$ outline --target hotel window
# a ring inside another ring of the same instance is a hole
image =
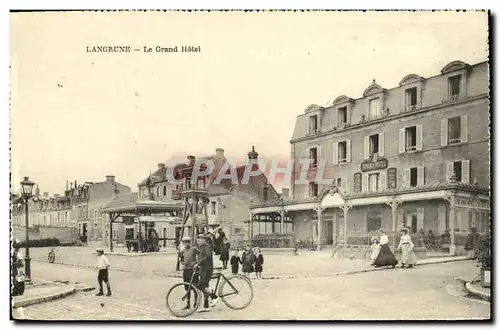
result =
[[[268,200],[268,188],[267,186],[263,188],[263,200],[266,201]]]
[[[309,185],[309,196],[312,197],[317,197],[318,195],[318,184],[315,182],[310,182]]]
[[[453,144],[462,142],[461,141],[461,118],[459,117],[454,117],[456,118],[452,118],[448,119],[448,144]]]
[[[417,87],[413,87],[413,88],[406,89],[405,93],[406,95],[406,109],[409,110],[413,110],[416,108],[417,104]]]
[[[337,184],[336,182],[337,187],[342,187],[342,179],[341,178],[337,178]]]
[[[375,119],[380,117],[381,115],[380,102],[380,98],[376,98],[376,99],[369,100],[369,118],[371,119]]]
[[[314,133],[318,132],[318,116],[316,115],[314,115],[309,117],[309,133]]]
[[[318,148],[314,147],[309,149],[309,153],[310,167],[316,167],[318,164]]]
[[[343,124],[347,123],[347,107],[342,107],[338,109],[338,119],[339,125],[343,125]]]
[[[347,141],[343,141],[338,143],[338,161],[339,163],[343,163],[347,162]]]
[[[463,115],[463,116],[444,119],[441,122],[441,146],[450,145],[460,143],[464,143],[468,142],[468,115]]]
[[[413,127],[407,127],[405,130],[405,145],[406,151],[409,151],[416,150],[416,126],[411,126]]]
[[[369,178],[369,191],[371,192],[375,192],[379,191],[380,187],[380,176],[377,172],[377,174],[370,174],[368,178]]]
[[[67,210],[64,214],[64,221],[67,222],[68,222],[68,214]]]
[[[414,167],[410,169],[410,186],[412,187],[416,187],[418,184],[418,172],[416,167]]]
[[[422,141],[423,129],[422,125],[417,125],[415,126],[407,127],[400,129],[399,134],[399,153],[404,153],[409,151],[422,150]]]
[[[354,192],[361,192],[362,190],[362,182],[363,184],[362,174],[360,173],[355,173],[354,176]]]
[[[380,155],[379,154],[379,134],[374,134],[376,135],[372,135],[369,137],[369,141],[370,155],[371,157]]]
[[[425,184],[425,168],[424,166],[420,166],[418,167],[414,167],[405,169],[405,174],[404,172],[405,178],[404,177],[405,185],[411,187],[424,186]]]
[[[450,183],[450,179],[453,175],[454,174],[457,181],[465,183],[470,183],[470,161],[468,160],[462,160],[460,161],[456,161],[448,163],[447,162],[446,169],[446,180]]]
[[[450,100],[455,100],[459,98],[460,92],[461,75],[455,75],[457,76],[449,77],[448,80],[448,87]]]
[[[167,196],[167,187],[165,186],[163,186],[163,196]]]
[[[158,187],[157,188],[157,196],[160,197],[161,196],[160,193],[160,189],[162,188]]]

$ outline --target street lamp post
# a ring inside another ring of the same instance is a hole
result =
[[[29,245],[29,218],[28,201],[32,194],[33,187],[36,183],[30,182],[28,177],[24,177],[24,180],[21,182],[22,194],[24,200],[25,208],[25,227],[26,225],[25,232],[26,235],[25,240],[25,258],[24,256],[25,264],[25,282],[31,282],[31,270],[30,266]]]

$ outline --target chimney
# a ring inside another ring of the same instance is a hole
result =
[[[281,198],[285,199],[285,200],[289,198],[289,189],[287,188],[282,188],[281,194]]]
[[[216,157],[219,158],[223,158],[224,156],[224,149],[222,148],[218,148],[214,151],[216,151]]]
[[[114,183],[115,181],[115,176],[113,175],[107,175],[106,178],[106,182],[110,183]]]
[[[165,163],[158,163],[158,170],[161,170],[165,168]]]
[[[43,198],[49,198],[49,193],[48,192],[44,192],[43,194]]]
[[[248,165],[250,165],[252,166],[252,170],[257,170],[258,168],[258,154],[255,150],[255,148],[256,147],[252,146],[252,150],[248,153]]]
[[[189,164],[187,164],[191,167],[194,166],[195,161],[196,157],[191,155],[187,157],[187,158],[189,162]]]

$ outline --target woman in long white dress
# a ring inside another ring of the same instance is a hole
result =
[[[402,258],[401,260],[402,268],[412,268],[416,263],[416,258],[415,254],[413,250],[414,249],[414,245],[409,234],[409,229],[405,228],[404,227],[401,231],[402,234],[398,248],[399,247],[402,251]]]

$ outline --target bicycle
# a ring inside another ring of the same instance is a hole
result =
[[[214,270],[220,270],[212,275],[211,279],[217,279],[214,291],[217,295],[224,303],[228,307],[234,310],[240,310],[245,308],[253,301],[254,291],[251,282],[246,276],[239,274],[232,274],[227,277],[221,272],[222,267],[215,267]],[[189,283],[183,282],[174,285],[168,292],[166,298],[166,305],[171,314],[178,317],[187,317],[196,312],[202,303],[202,298],[203,294],[197,285],[196,279],[199,275],[199,266],[193,272]],[[245,287],[249,292],[249,298],[243,301],[242,305],[237,305],[229,300],[230,296],[242,297]],[[185,308],[188,296],[193,296],[193,302],[189,308]],[[242,288],[239,290],[232,284],[237,282],[241,283]],[[180,303],[180,308],[174,304]]]
[[[56,248],[51,248],[48,254],[48,262],[50,263],[54,263],[55,261],[55,254]]]

